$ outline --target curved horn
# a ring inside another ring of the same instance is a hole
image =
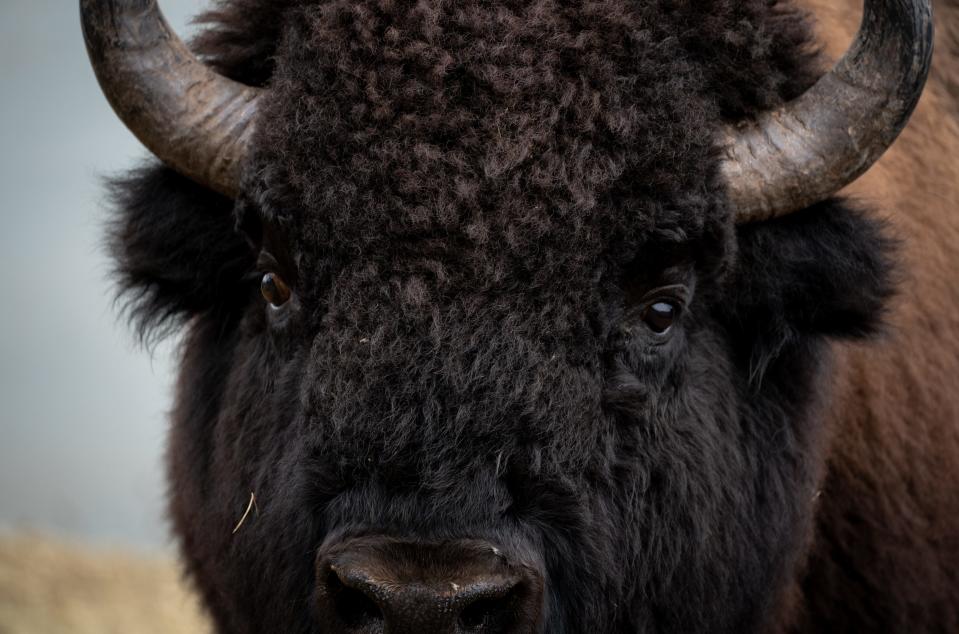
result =
[[[88,52],[101,87],[119,117],[148,149],[180,173],[227,196],[235,197],[239,190],[241,165],[248,150],[261,90],[240,84],[217,74],[196,58],[170,28],[154,0],[80,0],[81,22]]]
[[[906,124],[919,99],[929,71],[933,44],[931,0],[865,0],[864,18],[855,42],[838,64],[801,97],[759,117],[756,121],[726,130],[726,156],[722,169],[738,222],[764,220],[799,210],[829,197],[863,174],[889,147]]]

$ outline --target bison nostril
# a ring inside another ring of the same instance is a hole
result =
[[[467,632],[480,631],[489,630],[495,624],[502,619],[505,606],[502,599],[481,599],[469,605],[464,609],[459,618],[459,627]]]
[[[461,612],[458,619],[458,630],[467,633],[493,633],[513,630],[509,627],[514,621],[518,620],[517,609],[522,602],[520,595],[520,587],[514,586],[502,596],[480,598],[468,604]]]
[[[384,618],[381,610],[372,599],[360,590],[345,585],[335,571],[330,570],[327,580],[327,591],[333,604],[338,617],[347,627],[360,629],[375,624],[384,623]]]

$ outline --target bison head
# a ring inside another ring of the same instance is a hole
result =
[[[868,2],[863,32],[840,66],[817,82],[802,15],[766,2],[601,2],[361,1],[222,3],[201,45],[229,80],[198,61],[169,31],[152,0],[82,0],[85,34],[98,75],[117,111],[169,167],[149,166],[115,185],[119,211],[111,239],[122,281],[144,333],[185,327],[170,454],[171,510],[188,566],[223,632],[745,632],[768,626],[790,591],[807,540],[822,463],[829,338],[863,336],[874,329],[889,289],[886,239],[876,223],[830,195],[864,171],[893,140],[913,109],[928,66],[928,3]],[[253,492],[257,508],[241,522]]]

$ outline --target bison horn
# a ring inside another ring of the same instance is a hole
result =
[[[227,196],[235,197],[239,191],[241,167],[249,148],[261,90],[237,83],[216,73],[196,58],[170,28],[154,0],[80,0],[81,21],[88,52],[102,89],[117,114],[146,147],[180,173]]]
[[[726,129],[724,142],[726,155],[722,170],[738,223],[764,220],[805,208],[834,194],[864,173],[889,147],[906,124],[919,99],[929,71],[933,44],[933,27],[930,0],[865,0],[864,18],[855,42],[838,64],[801,97],[746,124]]]

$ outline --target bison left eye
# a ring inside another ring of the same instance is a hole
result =
[[[284,281],[276,273],[266,273],[262,279],[261,284],[261,293],[266,301],[267,301],[275,308],[279,308],[288,302],[292,294],[290,289]]]
[[[673,325],[679,314],[680,310],[679,304],[668,300],[658,300],[647,306],[641,315],[643,320],[655,334],[665,334]]]

